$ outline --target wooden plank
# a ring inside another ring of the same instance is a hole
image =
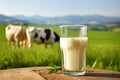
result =
[[[120,80],[120,72],[110,71],[106,70],[92,69],[86,69],[86,75],[82,76],[71,76],[62,74],[61,71],[58,71],[58,73],[48,74],[48,69],[51,67],[30,67],[28,68],[22,68],[12,69],[0,70],[0,80]]]

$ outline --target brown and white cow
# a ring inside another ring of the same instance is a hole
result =
[[[16,43],[18,47],[23,46],[23,42],[24,44],[27,40],[26,35],[26,29],[21,26],[17,26],[10,24],[6,27],[5,31],[6,33],[6,37],[8,41],[8,45],[10,45],[12,41],[13,43],[17,42]]]
[[[31,47],[32,45],[32,43],[33,41],[39,44],[41,43],[45,43],[45,45],[46,49],[48,44],[54,45],[53,44],[57,41],[59,41],[59,37],[54,31],[50,29],[38,28],[32,27],[30,27],[26,29],[26,31],[28,42],[28,47]]]

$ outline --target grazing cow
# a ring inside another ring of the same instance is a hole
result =
[[[14,44],[16,42],[18,47],[23,46],[23,42],[24,44],[27,40],[26,35],[26,29],[21,26],[16,26],[9,24],[6,28],[6,37],[8,41],[8,45],[10,45],[12,41]]]
[[[45,47],[47,48],[47,44],[49,44],[53,45],[55,43],[53,42],[59,41],[59,37],[53,30],[49,29],[38,28],[32,27],[30,27],[26,29],[26,31],[28,42],[28,47],[31,47],[32,45],[32,41],[33,41],[39,44],[41,43],[45,43]]]

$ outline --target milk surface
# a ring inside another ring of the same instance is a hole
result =
[[[87,37],[82,37],[84,38],[78,37],[75,37],[71,38],[60,38],[60,46],[63,53],[62,52],[63,56],[64,69],[68,71],[79,71],[84,69],[85,67],[86,61],[85,57],[86,59],[86,53],[87,41]]]

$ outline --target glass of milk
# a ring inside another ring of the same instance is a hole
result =
[[[87,41],[88,37],[87,36],[87,26],[85,25],[63,25],[61,26],[60,27],[60,45],[62,57],[62,71],[64,74],[76,76],[80,75],[84,75],[85,74],[86,60],[86,55]]]

